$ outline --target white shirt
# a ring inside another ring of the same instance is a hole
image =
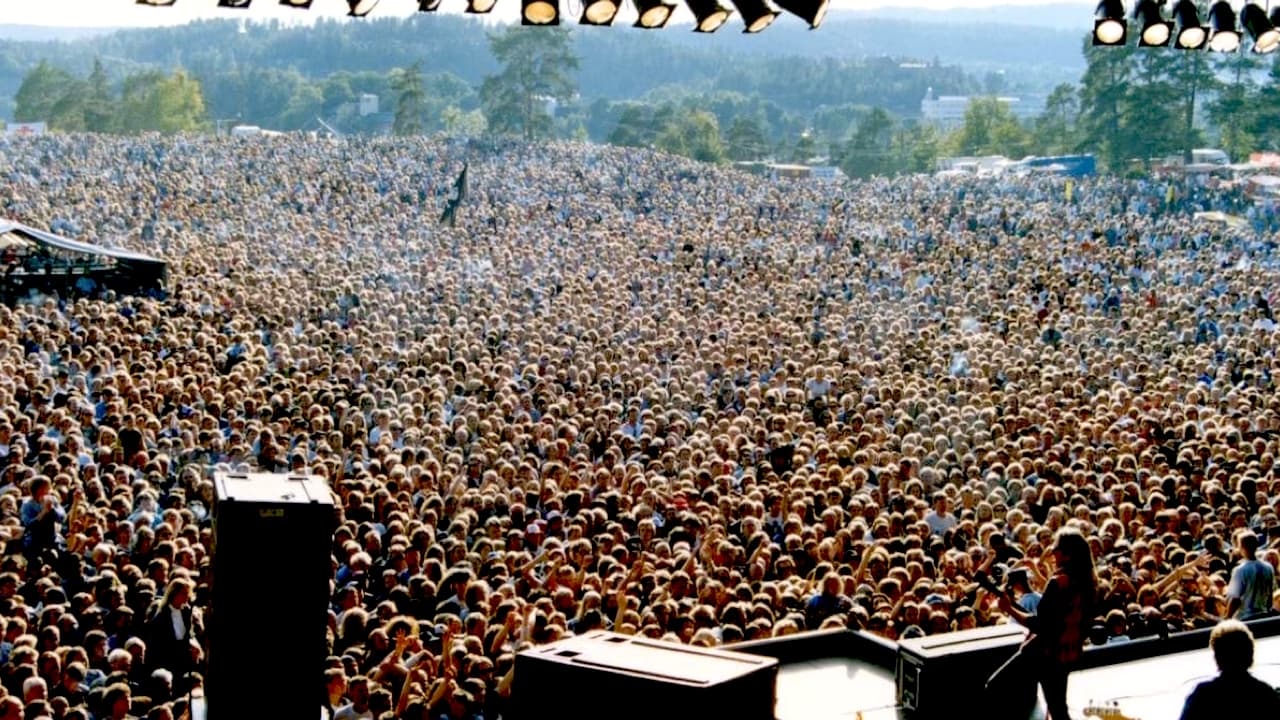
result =
[[[176,639],[186,639],[186,624],[181,609],[174,607],[169,608],[173,628]]]

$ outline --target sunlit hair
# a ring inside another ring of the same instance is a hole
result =
[[[1060,570],[1068,577],[1072,587],[1080,589],[1087,604],[1092,604],[1096,596],[1097,581],[1091,549],[1089,543],[1079,531],[1073,528],[1061,528],[1055,536],[1055,548],[1065,556]]]

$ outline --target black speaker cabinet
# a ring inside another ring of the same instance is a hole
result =
[[[207,691],[209,720],[246,720],[254,718],[316,720],[323,700],[323,666],[327,653],[325,641],[331,571],[330,550],[335,517],[331,493],[324,481],[307,476],[258,473],[215,475],[217,502],[214,509],[210,611],[208,619],[208,666]]]
[[[1026,635],[1025,629],[1015,623],[903,640],[899,642],[897,677],[897,701],[907,713],[920,720],[931,720],[935,718],[989,717],[990,707],[985,707],[984,687],[987,680],[1001,665],[1014,655]],[[1004,698],[1005,702],[1013,702],[1015,698]]]
[[[777,661],[771,658],[596,631],[526,651],[517,656],[509,720],[599,720],[604,717],[613,720],[705,720],[709,718],[732,718],[736,720],[774,720]]]

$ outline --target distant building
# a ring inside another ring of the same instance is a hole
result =
[[[47,126],[45,122],[20,123],[11,123],[6,124],[4,135],[7,137],[35,137],[43,135],[47,132]]]
[[[973,97],[969,96],[936,95],[930,87],[921,102],[921,115],[923,122],[945,129],[953,129],[963,124],[965,113]],[[1043,99],[1001,96],[996,98],[1001,103],[1006,106],[1015,117],[1021,121],[1032,120],[1043,112]]]
[[[379,113],[379,99],[378,95],[365,93],[360,95],[359,102],[359,114],[362,118]]]

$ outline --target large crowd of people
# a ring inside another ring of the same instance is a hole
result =
[[[1265,581],[1280,562],[1280,408],[1274,292],[1280,267],[1275,209],[1248,204],[1237,188],[1036,176],[961,179],[916,177],[843,184],[771,179],[637,149],[460,140],[51,136],[0,143],[0,215],[86,240],[157,255],[171,265],[167,297],[34,294],[0,311],[0,688],[0,718],[181,718],[204,661],[213,472],[309,472],[328,481],[339,507],[325,687],[334,719],[498,719],[509,700],[516,652],[594,628],[710,647],[822,628],[856,628],[894,639],[994,624],[1031,614],[1052,570],[1052,540],[1063,527],[1079,531],[1097,562],[1092,644],[1212,626],[1226,616],[1259,617],[1280,605]],[[1217,225],[1194,215],[1227,207],[1243,221]],[[184,609],[177,644],[169,607]],[[442,208],[460,194],[454,216],[441,223]]]

